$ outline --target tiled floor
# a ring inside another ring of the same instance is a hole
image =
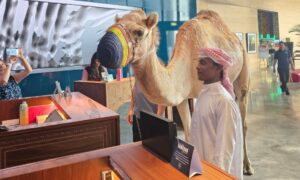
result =
[[[251,81],[252,85],[248,106],[248,113],[247,117],[248,127],[248,134],[247,138],[248,142],[249,156],[256,174],[252,176],[245,176],[245,180],[293,180],[300,179],[300,83],[290,83],[289,85],[291,94],[290,96],[284,95],[281,92],[278,81],[278,75],[272,73],[271,69],[262,68],[252,73]],[[132,142],[131,128],[128,124],[125,119],[129,104],[126,104],[118,110],[121,115],[121,144]]]
[[[300,83],[289,83],[289,88],[292,95],[289,96],[282,94],[280,89],[277,75],[274,75],[271,70],[262,69],[255,74],[255,78],[252,78],[252,82],[253,86],[250,99],[247,119],[248,125],[248,138],[247,136],[249,150],[249,154],[255,173],[253,176],[245,177],[246,180],[293,180],[300,179]]]

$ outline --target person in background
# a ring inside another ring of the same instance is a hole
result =
[[[269,67],[269,61],[268,63],[269,55],[269,50],[267,44],[262,40],[260,40],[259,48],[258,49],[259,53],[259,57],[260,61],[265,62],[267,67]]]
[[[274,60],[274,58],[275,50],[274,45],[271,41],[269,44],[269,56],[270,54],[269,59],[269,64],[271,68]]]
[[[277,70],[279,74],[281,85],[282,86],[280,86],[283,93],[284,93],[285,91],[286,95],[291,95],[287,86],[287,82],[289,81],[289,72],[290,66],[288,65],[291,65],[291,67],[294,71],[294,66],[292,58],[290,51],[286,48],[284,42],[280,42],[279,44],[279,48],[275,53],[274,57],[273,70],[274,74],[275,72],[275,67],[278,61],[278,63]]]
[[[200,158],[211,163],[242,180],[243,178],[243,140],[242,123],[240,111],[235,101],[235,97],[232,84],[228,77],[228,68],[233,62],[225,51],[217,48],[202,48],[200,51],[200,57],[197,69],[198,79],[204,82],[203,88],[198,96],[192,117],[190,135],[190,142],[194,145],[198,152]]]
[[[98,54],[94,53],[91,59],[91,61],[90,66],[85,67],[85,69],[83,71],[82,80],[100,81],[103,80],[102,74],[100,73],[104,72],[107,73],[107,70],[101,65],[100,61],[97,57],[97,55]]]
[[[25,58],[24,58],[22,49],[18,49],[18,55],[16,56],[7,56],[8,62],[6,65],[3,60],[0,60],[0,100],[7,100],[21,98],[22,96],[21,90],[18,84],[27,76],[32,72],[32,69],[30,65]],[[11,68],[13,64],[18,60],[16,59],[20,59],[22,64],[25,68],[26,69],[18,73],[12,74],[11,73]]]
[[[136,82],[133,89],[130,105],[128,113],[127,118],[128,123],[132,125],[133,139],[134,142],[142,140],[141,134],[139,126],[140,115],[140,111],[143,110],[150,112],[155,113],[160,116],[164,116],[165,106],[159,105],[154,104],[149,101],[144,95],[141,91],[139,86],[138,82]]]

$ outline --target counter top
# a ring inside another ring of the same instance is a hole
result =
[[[114,116],[118,116],[118,114],[117,113],[98,103],[82,94],[78,92],[73,92],[71,96],[66,97],[58,95],[54,95],[52,96],[52,100],[58,104],[63,110],[66,114],[70,116],[70,120],[83,120],[89,118],[89,119],[101,117],[102,118]]]
[[[58,171],[56,175],[57,179],[61,179],[69,174],[63,174],[64,168],[68,169],[71,172],[72,165],[79,165],[80,162],[84,163],[91,160],[95,160],[100,158],[109,156],[116,163],[125,171],[127,175],[133,179],[188,179],[185,175],[178,171],[167,162],[160,159],[145,149],[141,144],[141,142],[134,143],[118,146],[82,153],[47,160],[0,170],[0,178],[16,177],[25,174],[29,177],[36,179],[42,174],[56,173],[56,169]],[[202,167],[204,172],[203,175],[198,175],[191,178],[192,179],[219,180],[231,180],[236,178],[216,167],[204,161],[201,161]],[[99,171],[94,173],[99,174]],[[93,178],[97,180],[97,177]]]
[[[42,96],[25,98],[17,100],[9,101],[5,101],[15,104],[16,107],[12,107],[15,109],[15,113],[18,117],[18,103],[14,102],[19,100],[19,104],[20,103],[25,100],[29,106],[46,104],[55,103],[55,104],[59,110],[66,114],[67,120],[53,122],[49,122],[41,124],[30,124],[26,126],[13,126],[9,127],[9,132],[42,127],[49,126],[49,127],[60,124],[68,123],[76,121],[85,121],[94,119],[98,118],[102,118],[104,119],[108,117],[110,118],[114,116],[116,117],[119,116],[117,113],[96,102],[82,94],[78,92],[72,92],[72,96],[65,97],[57,94],[50,96]],[[37,104],[39,99],[41,104]],[[1,132],[0,135],[1,137]]]

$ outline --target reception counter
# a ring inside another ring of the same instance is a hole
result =
[[[135,80],[132,76],[131,78],[124,78],[119,81],[115,80],[109,82],[101,81],[82,81],[84,80],[76,81],[74,83],[74,90],[80,92],[85,95],[105,106],[114,111],[118,111],[119,107],[125,103],[125,102],[129,102],[131,99],[132,89],[134,85]]]
[[[143,147],[140,142],[118,146],[67,156],[38,162],[14,167],[0,170],[0,179],[5,178],[5,180],[46,180],[50,179],[61,180],[69,179],[76,180],[97,180],[101,179],[101,172],[107,170],[114,168],[110,165],[110,158],[124,174],[131,179],[143,180],[150,179],[168,179],[172,180],[189,179],[169,164],[169,163],[162,160],[145,149]],[[231,180],[236,178],[232,176],[212,165],[202,160],[203,175],[198,175],[191,178],[197,180]]]
[[[14,119],[18,119],[19,115],[19,106],[22,101],[26,101],[29,107],[53,104],[63,113],[67,120],[49,122],[41,124],[32,124],[25,126],[10,126],[8,131],[4,132],[0,132],[0,168],[5,168],[27,163],[68,155],[76,153],[89,151],[97,149],[119,145],[120,141],[119,114],[118,114],[78,92],[74,92],[71,96],[66,97],[58,95],[34,97],[8,101],[0,101],[0,122],[5,123]]]

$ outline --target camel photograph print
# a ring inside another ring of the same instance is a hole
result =
[[[254,33],[247,33],[247,52],[250,53],[256,53],[256,34]]]

